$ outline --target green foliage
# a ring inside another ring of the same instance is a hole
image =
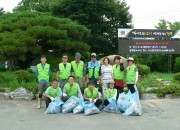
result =
[[[56,73],[55,72],[51,72],[50,77],[50,82],[56,79]]]
[[[2,75],[0,75],[0,83],[6,82],[6,78]]]
[[[175,70],[176,72],[180,72],[180,57],[177,57],[175,61]]]
[[[173,83],[171,83],[171,84],[167,86],[162,88],[163,87],[159,87],[159,88],[156,92],[157,96],[160,97],[165,97],[166,94],[172,94],[174,96],[180,96],[180,84],[177,82]]]
[[[110,1],[102,0],[96,0],[98,1],[92,0],[86,0],[88,1],[82,0],[62,0],[53,5],[52,3],[51,10],[54,15],[69,18],[78,22],[79,23],[84,25],[90,29],[91,29],[92,34],[87,40],[87,41],[91,47],[91,51],[102,53],[106,55],[116,52],[117,52],[117,42],[118,44],[117,37],[117,29],[121,27],[125,27],[123,28],[131,27],[126,24],[126,23],[130,23],[132,17],[129,13],[129,8],[125,2],[124,1],[108,0]],[[103,50],[102,48],[103,45]]]
[[[32,69],[29,68],[25,70],[28,71],[30,73],[34,73]]]
[[[27,83],[23,86],[23,87],[29,90],[34,94],[36,94],[38,91],[38,87],[36,86],[38,86],[37,82],[29,82]]]
[[[173,79],[180,82],[180,72],[176,73],[175,73],[173,77]]]
[[[5,60],[17,61],[19,66],[22,68],[27,68],[36,57],[41,54],[48,53],[59,53],[61,54],[68,51],[74,53],[81,50],[82,54],[84,52],[88,52],[90,48],[88,44],[83,41],[90,35],[90,31],[84,26],[78,24],[69,19],[65,18],[60,18],[50,15],[50,13],[30,12],[24,12],[22,13],[11,13],[5,14],[0,17],[0,60],[4,61]]]
[[[19,83],[22,82],[26,82],[30,81],[30,73],[28,71],[24,70],[19,70],[15,72],[15,76],[16,78]]]
[[[147,76],[150,72],[150,67],[147,66],[142,64],[136,64],[137,67],[139,71],[139,75],[143,76]]]

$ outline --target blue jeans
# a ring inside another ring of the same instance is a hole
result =
[[[68,81],[69,80],[60,80],[59,85],[63,92],[63,89],[65,85]]]

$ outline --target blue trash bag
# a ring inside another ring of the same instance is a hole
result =
[[[82,104],[84,101],[84,99],[82,95],[79,99],[79,105],[77,106],[73,109],[73,113],[76,114],[80,113],[84,111],[84,109],[82,105]]]
[[[94,103],[88,101],[84,101],[82,104],[82,105],[84,109],[84,114],[85,116],[89,115],[96,114],[100,113],[100,111],[94,104]]]
[[[119,95],[118,99],[117,104],[118,107],[121,112],[125,112],[128,108],[130,105],[129,101],[131,97],[131,93],[129,90],[127,94],[124,93],[124,92],[120,94]]]
[[[116,99],[112,98],[110,98],[108,99],[109,103],[108,106],[106,106],[103,110],[103,111],[108,112],[113,112],[120,113],[120,112],[117,105],[116,104]]]
[[[142,108],[139,97],[139,93],[137,88],[136,85],[134,85],[135,91],[132,95],[131,93],[131,99],[130,97],[129,104],[130,104],[128,108],[128,110],[127,108],[124,114],[123,112],[123,115],[128,116],[137,116],[135,115],[139,116],[142,115]]]
[[[61,108],[61,105],[65,102],[61,101],[60,97],[56,97],[54,102],[51,102],[46,110],[44,114],[55,114],[60,112]]]
[[[72,96],[63,104],[62,109],[63,114],[64,113],[68,113],[72,111],[73,109],[74,108],[79,105],[79,99],[77,97],[73,96]]]

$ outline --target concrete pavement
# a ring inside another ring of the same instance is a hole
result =
[[[143,116],[135,116],[125,117],[120,114],[102,112],[99,114],[87,116],[84,116],[83,113],[75,115],[72,113],[64,114],[60,113],[58,114],[54,114],[44,115],[45,107],[41,109],[36,109],[36,100],[30,101],[20,101],[4,100],[0,100],[0,130],[180,130],[180,98],[177,99],[165,99],[143,100],[142,102],[143,112]]]

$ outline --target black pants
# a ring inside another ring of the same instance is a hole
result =
[[[107,100],[108,99],[104,100],[104,106],[108,106],[109,105],[109,101]]]
[[[51,104],[51,99],[47,97],[46,98],[46,102],[45,100],[46,104],[46,109],[49,105],[50,102]]]
[[[127,84],[128,88],[128,91],[129,89],[131,93],[134,93],[135,91],[134,84]]]
[[[124,87],[116,86],[115,87],[117,90],[117,95],[116,99],[118,99],[119,95],[120,94],[124,92]]]

